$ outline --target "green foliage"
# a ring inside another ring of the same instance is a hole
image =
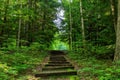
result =
[[[5,80],[3,79],[8,80],[9,78],[9,80],[13,79],[13,80],[16,78],[14,77],[19,78],[22,72],[23,75],[27,69],[31,69],[31,71],[33,67],[34,69],[34,65],[35,66],[41,63],[41,62],[46,55],[46,53],[42,53],[36,50],[36,51],[29,52],[29,50],[25,51],[24,48],[21,52],[23,53],[16,53],[16,52],[11,54],[3,53],[5,52],[0,52],[0,73],[1,71],[0,75],[0,79]]]
[[[70,23],[70,21],[69,16],[70,18],[69,0],[62,0],[62,3],[58,3],[58,1],[56,0],[47,0],[49,1],[41,0],[0,0],[0,51],[0,64],[0,80],[14,80],[16,76],[17,78],[21,72],[25,70],[33,67],[33,63],[35,65],[40,63],[41,61],[46,55],[45,53],[40,53],[40,51],[45,50],[51,49],[60,50],[69,50],[69,46],[68,43],[70,39],[69,40],[70,33],[69,35],[70,27],[69,29]],[[114,19],[118,20],[117,19],[117,0],[112,0],[116,3],[113,5],[115,8],[115,15],[116,16],[112,15],[111,6],[112,4],[107,0],[82,0],[83,14],[85,30],[85,34],[86,44],[84,49],[83,45],[82,32],[80,18],[81,18],[80,11],[80,7],[79,1],[81,0],[72,0],[71,5],[72,27],[72,37],[73,49],[74,51],[69,52],[68,56],[72,59],[76,61],[79,65],[82,65],[82,67],[78,72],[80,73],[79,77],[86,77],[86,79],[90,80],[91,78],[95,78],[99,80],[119,79],[120,67],[118,66],[113,66],[116,64],[110,63],[112,64],[108,64],[109,62],[104,63],[104,60],[109,60],[113,59],[113,57],[115,46],[115,39],[114,23]],[[65,11],[64,16],[65,19],[61,19],[60,15],[59,17],[62,22],[60,26],[61,30],[61,31],[60,35],[56,34],[59,28],[55,25],[53,21],[55,20],[58,14],[57,10],[58,8],[62,9]],[[19,49],[16,49],[16,44],[19,40],[17,40],[18,36],[20,36],[20,43]],[[22,20],[21,24],[21,28],[19,29],[20,22],[20,18]],[[74,79],[72,78],[72,76],[70,80]],[[20,34],[17,33],[20,31]]]
[[[81,53],[70,52],[72,53],[68,54],[69,57],[76,62],[77,62],[77,63],[79,67],[78,71],[78,75],[79,79],[85,79],[90,80],[94,79],[103,80],[119,80],[120,77],[119,76],[120,69],[119,65],[119,61],[117,64],[118,64],[117,66],[110,60],[106,60],[102,59],[104,60],[99,60],[94,57],[95,56],[85,58],[85,56],[80,54]]]
[[[16,76],[18,72],[15,70],[13,70],[15,69],[9,66],[8,67],[6,63],[2,64],[4,63],[0,63],[0,73],[1,71],[0,75],[0,79],[7,79],[5,80],[10,79],[11,79],[15,77]],[[11,75],[12,75],[12,76],[11,77]]]
[[[53,50],[69,50],[69,45],[65,42],[62,41],[59,36],[60,36],[57,32],[54,36],[53,41],[51,43],[50,49]]]
[[[30,45],[29,50],[46,50],[47,49],[46,45],[41,44],[37,42],[34,42]]]
[[[103,48],[104,46],[113,45],[115,44],[115,33],[113,23],[113,15],[111,13],[111,5],[110,1],[104,1],[104,2],[99,0],[99,1],[94,0],[90,1],[83,0],[82,3],[83,10],[83,14],[85,30],[85,35],[86,39],[85,37],[87,44],[86,42],[86,47],[90,45],[88,43],[92,44],[91,48],[93,46],[95,49],[95,46],[98,53],[102,53],[103,50],[106,52],[104,53],[108,52],[104,50],[109,50],[105,48]],[[81,48],[83,46],[82,41],[82,36],[81,38],[82,33],[81,24],[80,17],[81,19],[80,12],[80,8],[77,6],[80,6],[79,1],[81,0],[73,0],[71,3],[72,22],[72,36],[73,46],[73,50],[77,50]],[[70,22],[69,17],[69,2],[68,0],[64,0],[63,3],[63,7],[65,11],[65,20],[62,20],[66,23],[65,27],[63,23],[62,28],[63,29],[65,30],[64,35],[61,35],[65,40],[69,41],[69,37],[65,37],[68,36],[69,36],[69,26]],[[115,4],[112,6],[117,7],[117,5]],[[98,49],[100,48],[101,46],[101,49]],[[99,48],[98,47],[96,46],[99,46]]]
[[[54,40],[52,44],[51,43],[51,48],[49,49],[56,50],[68,50],[69,48],[68,44],[64,42],[58,40]]]
[[[34,42],[36,42],[40,43],[42,49],[44,49],[42,45],[44,45],[44,42],[48,47],[53,37],[55,32],[57,31],[57,27],[55,25],[53,21],[55,19],[57,10],[56,9],[58,6],[59,8],[59,3],[55,0],[48,1],[47,3],[44,1],[31,1],[23,0],[19,1],[13,0],[2,0],[4,1],[0,1],[0,12],[1,10],[0,17],[0,25],[1,23],[0,32],[0,48],[8,47],[9,48],[14,48],[18,40],[17,39],[18,37],[19,25],[20,21],[19,23],[20,18],[22,21],[20,32],[19,37],[20,35],[20,47],[33,45]]]

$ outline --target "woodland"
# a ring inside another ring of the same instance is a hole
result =
[[[115,80],[120,80],[120,0],[0,0],[0,80],[38,80],[33,75],[36,70],[35,69],[42,61],[47,55],[48,50],[68,50],[67,56],[76,63],[77,63],[79,68],[78,71],[78,76],[74,79],[71,76],[70,80]]]

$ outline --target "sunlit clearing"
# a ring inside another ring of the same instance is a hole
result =
[[[54,40],[51,46],[51,49],[54,50],[69,50],[69,45],[66,43],[59,40]]]

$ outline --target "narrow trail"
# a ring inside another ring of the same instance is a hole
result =
[[[35,75],[35,77],[40,77],[41,79],[39,80],[52,80],[47,77],[53,77],[60,78],[55,80],[70,80],[68,79],[60,79],[61,76],[65,76],[63,77],[68,76],[72,76],[77,75],[77,71],[75,70],[74,66],[70,61],[69,63],[69,59],[68,61],[66,57],[65,58],[66,54],[62,51],[58,51],[54,50],[50,51],[50,53],[49,58],[47,62],[47,63],[42,64],[44,65],[42,68],[41,72],[37,72]]]

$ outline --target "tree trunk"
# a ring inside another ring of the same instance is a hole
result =
[[[18,32],[17,45],[18,50],[20,46],[20,42],[21,30],[22,21],[21,17],[22,17],[20,13],[19,16],[19,21]],[[20,9],[22,9],[22,2],[20,2]]]
[[[8,33],[6,34],[9,35],[8,32],[9,31],[5,31],[8,29],[7,25],[8,27],[7,22],[7,16],[8,12],[9,0],[6,0],[4,6],[5,4],[4,9],[5,13],[4,11],[3,21],[3,25],[1,26],[0,35],[0,47],[3,47],[3,44],[2,46],[4,39],[3,38],[4,34]],[[7,27],[7,28],[6,29],[6,27]]]
[[[85,47],[85,36],[84,23],[83,13],[82,6],[82,0],[80,0],[80,12],[81,18],[81,22],[82,34],[83,46],[84,49]]]
[[[118,0],[118,16],[117,23],[116,36],[116,47],[115,51],[114,60],[115,62],[119,60],[120,60],[120,0]]]
[[[117,24],[116,21],[117,23],[115,13],[115,0],[110,0],[111,4],[111,11],[113,18],[113,22],[115,31],[116,33],[116,28]]]
[[[69,16],[70,22],[69,26],[70,24],[69,29],[70,29],[69,36],[69,47],[71,51],[72,49],[72,22],[71,9],[71,0],[69,0]]]

